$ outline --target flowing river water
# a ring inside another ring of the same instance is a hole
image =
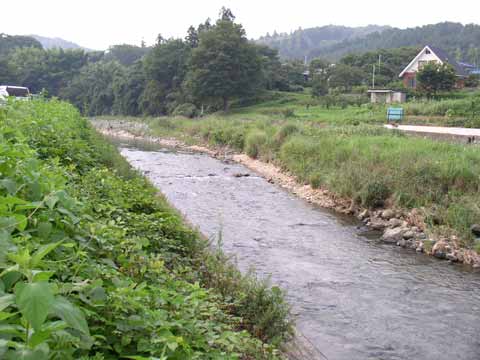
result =
[[[330,360],[397,359],[441,360],[445,359],[480,360],[480,274],[459,266],[378,242],[375,235],[366,236],[357,222],[351,218],[339,216],[329,211],[313,206],[263,179],[239,164],[223,162],[203,154],[125,145],[120,145],[122,153],[134,167],[142,171],[167,198],[170,203],[185,215],[186,219],[204,234],[213,238],[221,232],[224,251],[235,257],[239,267],[244,271],[253,267],[260,276],[271,277],[272,282],[287,291],[287,297],[293,308],[298,330]],[[239,172],[251,176],[236,177]]]

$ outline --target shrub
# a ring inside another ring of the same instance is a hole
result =
[[[281,114],[286,118],[288,118],[295,117],[295,113],[294,109],[290,108],[286,108],[281,110]]]
[[[374,208],[376,207],[380,207],[384,205],[386,200],[390,195],[391,191],[388,186],[384,183],[377,180],[372,181],[367,183],[367,184],[362,192],[361,199],[362,197],[362,204],[365,206]]]
[[[183,116],[188,118],[192,118],[198,115],[198,111],[195,105],[191,103],[185,103],[176,107],[172,114],[175,116]]]
[[[277,144],[281,145],[287,138],[293,134],[297,133],[299,131],[298,127],[294,124],[289,123],[291,124],[286,124],[279,128],[275,136],[275,141],[276,139]]]
[[[260,155],[262,147],[267,141],[267,135],[264,131],[256,130],[247,135],[245,142],[245,150],[246,154],[252,158],[256,159]]]
[[[315,172],[311,174],[309,178],[309,182],[310,184],[313,189],[316,189],[320,188],[323,183],[323,178],[322,174],[318,172]]]

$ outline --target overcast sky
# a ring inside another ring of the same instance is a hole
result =
[[[334,0],[330,1],[320,0],[187,0],[31,0],[12,1],[2,0],[0,8],[0,31],[9,34],[35,34],[51,37],[60,37],[77,43],[85,47],[96,49],[106,49],[109,45],[123,43],[140,44],[142,38],[151,45],[159,32],[165,37],[184,37],[187,28],[191,25],[197,25],[209,17],[216,20],[220,7],[225,6],[231,8],[237,19],[246,29],[249,38],[256,38],[269,32],[288,32],[300,27],[305,28],[333,24],[337,25],[358,26],[371,24],[388,25],[404,28],[444,21],[454,21],[464,23],[480,22],[480,0],[457,0],[453,2],[437,0],[404,0],[400,1],[376,0]]]

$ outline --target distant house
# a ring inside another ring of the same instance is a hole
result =
[[[454,68],[457,78],[456,88],[462,88],[464,85],[464,81],[469,75],[474,68],[474,66],[465,63],[457,62],[454,57],[451,56],[441,49],[427,45],[417,55],[403,70],[398,76],[402,79],[405,87],[412,88],[417,88],[416,73],[425,65],[432,62],[443,64],[449,64]]]

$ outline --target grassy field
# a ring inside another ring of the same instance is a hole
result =
[[[14,102],[0,110],[0,358],[5,359],[172,359],[274,359],[279,356],[276,349],[291,333],[292,325],[288,317],[289,309],[279,288],[272,288],[250,276],[242,276],[220,250],[213,252],[206,241],[184,224],[181,217],[158,195],[158,191],[142,177],[131,169],[115,148],[98,135],[71,105],[56,101],[40,101]]]
[[[251,156],[276,163],[296,175],[298,179],[318,187],[322,186],[339,194],[353,199],[359,204],[369,207],[380,207],[387,203],[406,208],[421,208],[431,232],[460,236],[465,247],[480,247],[470,232],[470,226],[480,222],[480,150],[475,147],[410,137],[375,126],[379,114],[383,112],[380,107],[370,108],[349,107],[345,109],[307,107],[299,102],[307,99],[304,95],[292,94],[290,98],[273,100],[260,104],[233,110],[231,114],[215,114],[199,119],[174,118],[130,119],[136,123],[143,122],[148,126],[148,133],[159,136],[172,136],[190,143],[207,143],[214,146],[228,146]]]
[[[312,98],[308,92],[300,93],[276,93],[268,93],[258,104],[247,106],[238,106],[227,116],[232,119],[263,120],[274,120],[280,118],[293,118],[307,122],[332,125],[373,124],[386,123],[387,104],[369,104],[366,95],[340,95],[331,97],[330,104],[323,100]],[[448,126],[480,127],[480,92],[465,91],[459,93],[453,98],[438,100],[425,100],[411,101],[397,106],[403,107],[406,115],[404,123],[409,124],[424,124]]]

